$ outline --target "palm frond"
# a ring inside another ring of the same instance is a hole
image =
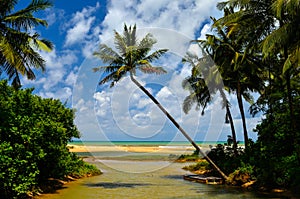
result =
[[[151,62],[158,59],[168,51],[168,49],[161,49],[157,50],[144,58],[144,60],[146,60],[150,62]]]
[[[32,1],[26,8],[13,13],[6,16],[3,21],[6,23],[8,23],[14,28],[19,30],[24,29],[25,31],[29,30],[38,25],[47,26],[47,22],[44,20],[37,18],[33,16],[33,13],[38,11],[43,10],[52,6],[52,4],[50,1],[42,0],[32,0]]]
[[[100,44],[99,49],[99,50],[94,52],[93,55],[101,59],[103,63],[106,63],[111,64],[117,62],[117,60],[122,59],[120,55],[111,48],[109,47],[105,44]]]
[[[118,49],[121,55],[124,55],[126,53],[126,49],[127,47],[126,42],[122,36],[116,31],[115,32],[114,43],[116,48]]]
[[[164,69],[162,68],[164,67],[156,67],[149,65],[151,64],[145,64],[147,65],[143,65],[138,67],[140,71],[141,70],[143,73],[150,74],[156,74],[158,75],[167,73],[168,72]]]
[[[196,110],[199,110],[200,106],[197,103],[196,97],[195,93],[193,93],[189,95],[184,99],[183,103],[183,107],[182,107],[185,114],[189,114],[188,113],[192,108],[195,103],[197,104],[196,106]]]
[[[146,34],[146,36],[142,38],[143,39],[139,42],[138,47],[138,49],[147,49],[147,50],[151,49],[156,42],[157,42],[156,39],[154,39],[152,34],[151,33],[147,33],[149,34]]]
[[[50,40],[43,39],[39,39],[39,36],[36,32],[33,36],[29,37],[29,43],[32,43],[34,47],[38,50],[47,51],[45,52],[50,52],[52,51],[54,46],[53,46],[52,42],[48,41]]]
[[[0,18],[2,18],[13,11],[14,8],[18,1],[19,0],[11,0],[7,1],[0,1]]]
[[[277,52],[282,49],[283,45],[286,43],[287,43],[289,36],[288,38],[290,31],[289,31],[290,29],[289,24],[284,24],[284,25],[279,28],[280,29],[275,30],[268,36],[263,40],[262,45],[262,52],[265,58]]]

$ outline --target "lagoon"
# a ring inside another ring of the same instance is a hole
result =
[[[46,194],[39,198],[44,199],[86,199],[95,198],[104,199],[111,198],[120,199],[124,198],[129,199],[146,199],[150,198],[165,199],[195,199],[199,198],[212,199],[225,199],[229,198],[233,199],[248,198],[268,198],[270,197],[258,195],[254,193],[243,191],[237,188],[230,188],[223,185],[210,185],[195,183],[183,180],[182,175],[188,173],[180,168],[185,165],[181,163],[173,163],[169,164],[164,161],[126,161],[108,160],[104,162],[96,162],[95,164],[104,172],[102,175],[78,180],[67,184],[64,189],[59,190],[54,194]],[[144,171],[153,169],[153,164],[161,168],[154,171],[136,173],[120,171],[110,167],[113,166],[127,171],[136,168],[143,168]]]
[[[94,147],[89,157],[85,160],[97,166],[103,173],[102,175],[78,180],[67,184],[64,187],[53,194],[45,194],[37,198],[40,199],[92,199],[90,198],[105,199],[109,198],[118,199],[146,199],[150,198],[159,199],[196,199],[200,198],[211,199],[245,199],[250,198],[254,199],[263,198],[281,198],[277,196],[262,195],[255,193],[242,190],[238,188],[234,188],[223,185],[211,185],[201,184],[183,180],[183,175],[190,173],[182,169],[185,165],[194,163],[175,163],[166,159],[170,152],[174,155],[182,153],[182,147],[178,147],[176,151],[173,147],[161,150],[149,152],[149,150],[141,152],[136,152],[136,149],[145,150],[145,146],[131,146],[131,150],[135,149],[134,152],[124,151],[124,145],[122,146],[114,146],[111,148],[106,148],[108,151],[102,151],[101,155],[95,153],[96,157],[92,155],[95,151]],[[153,145],[147,146],[153,151]],[[105,148],[98,147],[102,150]],[[187,152],[191,152],[189,149]]]

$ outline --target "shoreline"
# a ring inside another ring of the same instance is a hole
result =
[[[177,153],[180,155],[183,153],[191,153],[196,150],[191,146],[178,145],[178,146],[173,145],[169,146],[156,146],[150,145],[152,146],[144,145],[114,145],[110,146],[96,145],[84,145],[68,144],[69,150],[71,152],[77,153],[86,152],[94,153],[95,152],[104,152],[102,153],[109,152],[120,152],[141,153],[168,153],[172,154],[173,153]],[[209,147],[201,147],[205,150],[209,150]]]

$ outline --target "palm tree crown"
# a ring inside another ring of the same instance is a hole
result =
[[[136,25],[127,27],[125,23],[123,35],[121,35],[116,31],[114,31],[114,38],[115,46],[118,52],[109,47],[105,44],[100,44],[99,51],[94,52],[94,56],[100,58],[108,66],[101,66],[93,70],[96,71],[101,70],[109,74],[98,83],[103,84],[107,82],[111,82],[110,86],[112,87],[123,77],[128,73],[132,76],[136,74],[136,70],[140,70],[141,72],[148,73],[162,74],[167,72],[161,67],[155,67],[151,65],[151,62],[157,59],[167,52],[167,49],[160,49],[151,53],[150,52],[152,48],[156,41],[150,33],[149,33],[140,41],[137,40],[136,33]]]
[[[33,67],[45,70],[45,62],[38,52],[40,50],[51,51],[53,47],[50,41],[43,39],[39,39],[39,35],[36,33],[30,33],[31,30],[38,25],[47,26],[47,21],[34,17],[33,13],[45,9],[53,5],[48,0],[34,0],[25,8],[13,13],[13,11],[18,0],[12,0],[10,1],[1,1],[0,4],[0,74],[4,71],[14,86],[19,87],[21,83],[20,82],[19,74],[26,76],[29,79],[35,79],[35,75],[31,68]]]

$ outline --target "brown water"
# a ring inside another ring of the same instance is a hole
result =
[[[181,169],[185,165],[181,163],[170,163],[166,161],[135,161],[112,160],[94,162],[103,172],[103,174],[99,176],[89,178],[81,179],[75,182],[68,183],[63,189],[59,190],[54,194],[47,194],[38,198],[41,199],[103,199],[146,199],[150,198],[157,199],[195,199],[199,198],[208,199],[226,199],[267,198],[271,198],[266,196],[259,196],[253,193],[241,191],[240,189],[227,187],[222,185],[207,185],[186,181],[182,179],[182,175],[187,174],[187,172]],[[270,197],[273,198],[281,198],[279,197]]]

